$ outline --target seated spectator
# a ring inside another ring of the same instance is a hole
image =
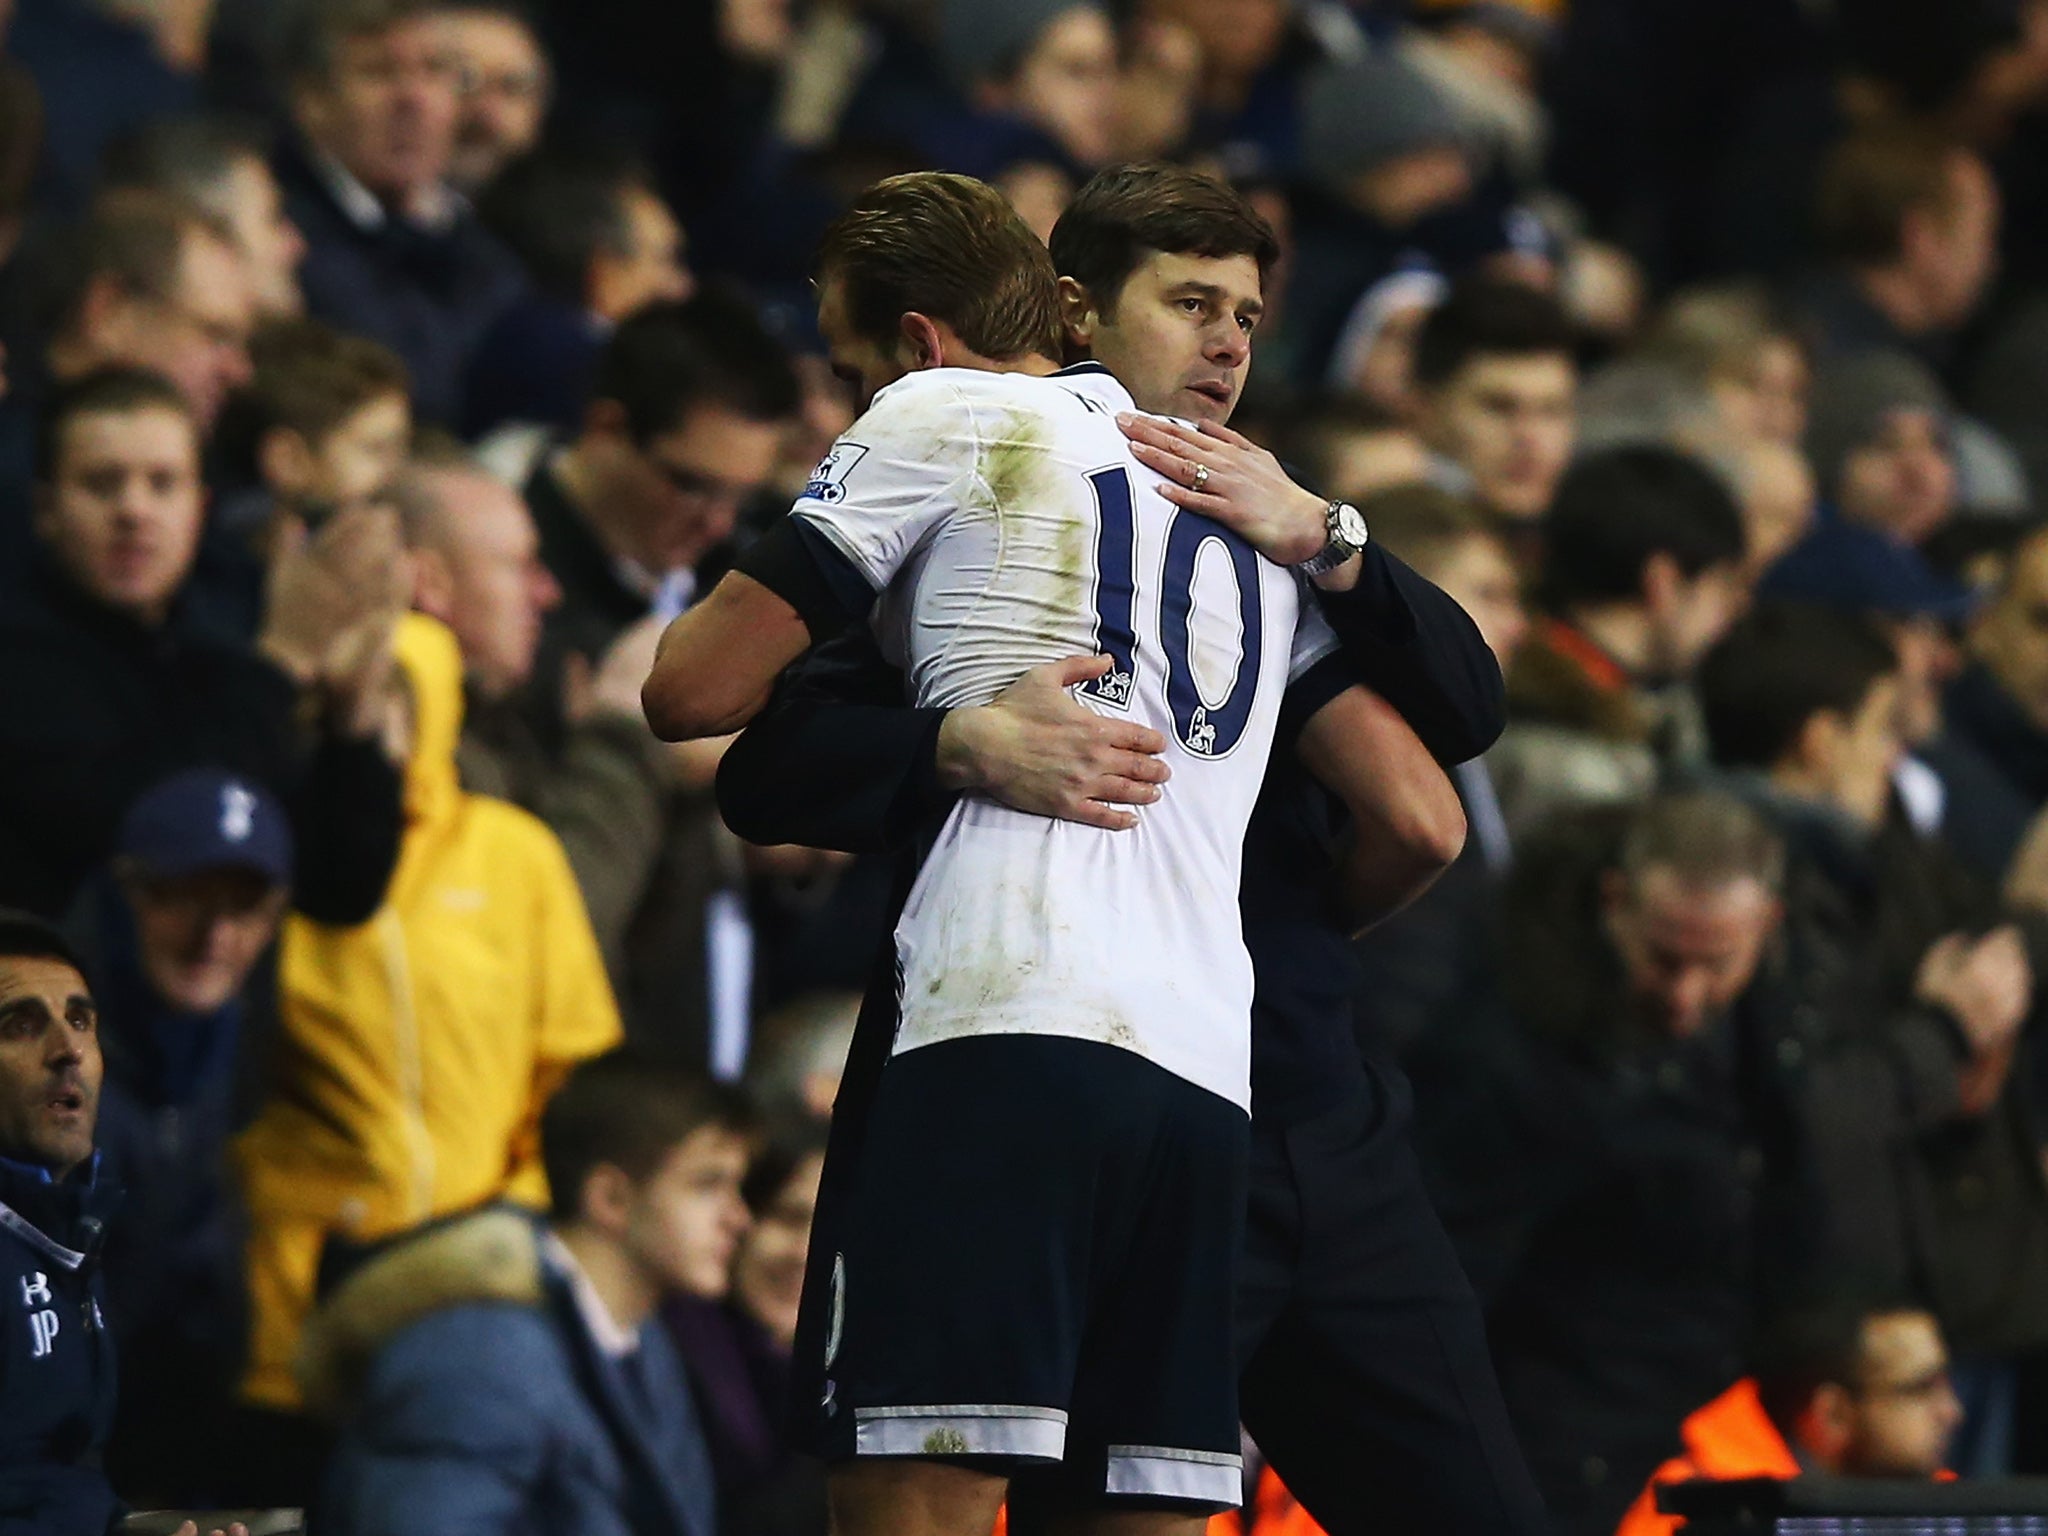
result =
[[[1463,851],[1444,876],[1407,908],[1365,933],[1354,946],[1361,970],[1354,1008],[1366,1041],[1397,1054],[1404,1052],[1466,984],[1474,966],[1482,965],[1498,883],[1512,865],[1513,845],[1485,757],[1450,767],[1470,831]],[[1385,490],[1359,504],[1376,541],[1458,602],[1478,627],[1506,675],[1529,630],[1518,573],[1493,523],[1472,504],[1432,486],[1418,485]]]
[[[552,79],[548,58],[526,7],[518,0],[456,0],[443,6],[440,21],[459,72],[460,100],[448,180],[461,193],[473,197],[489,186],[503,169],[538,145],[551,97]]]
[[[754,1155],[740,1189],[752,1218],[734,1258],[730,1291],[721,1301],[680,1294],[665,1306],[663,1317],[697,1387],[727,1529],[743,1529],[757,1536],[814,1536],[828,1525],[823,1467],[786,1449],[782,1429],[809,1243],[824,1161],[826,1130],[821,1121],[802,1118],[781,1124]]]
[[[543,560],[562,588],[563,603],[550,617],[539,675],[543,689],[559,685],[560,657],[573,651],[594,662],[620,632],[658,604],[681,607],[696,589],[696,566],[732,533],[741,504],[771,477],[782,434],[799,401],[796,379],[786,355],[745,308],[722,294],[706,294],[684,303],[650,306],[619,327],[605,349],[578,436],[538,466],[524,492],[540,530]]]
[[[1436,459],[1435,478],[1448,489],[1471,496],[1497,516],[1526,525],[1544,516],[1571,456],[1575,432],[1574,402],[1576,374],[1570,325],[1554,301],[1522,285],[1484,279],[1462,282],[1425,321],[1417,339],[1414,372],[1418,406],[1415,425]]]
[[[405,359],[413,381],[415,410],[427,421],[453,426],[459,418],[463,374],[484,334],[525,288],[516,260],[484,229],[448,181],[459,108],[459,76],[433,0],[308,0],[288,60],[296,138],[280,156],[279,175],[289,212],[310,245],[302,276],[309,309],[317,318],[382,342]]]
[[[103,1182],[93,1143],[103,1072],[96,1007],[78,958],[57,931],[27,914],[0,909],[0,1086],[9,1107],[0,1125],[0,1195],[15,1217],[0,1235],[0,1266],[9,1299],[21,1298],[20,1324],[8,1329],[0,1391],[7,1408],[0,1429],[0,1501],[25,1530],[103,1532],[122,1511],[100,1463],[115,1414],[114,1352],[106,1335],[106,1289],[100,1261],[100,1234],[117,1202],[111,1179]]]
[[[0,909],[0,1036],[0,1091],[11,1106],[0,1126],[0,1193],[12,1217],[0,1239],[0,1272],[24,1302],[23,1327],[11,1331],[0,1372],[0,1399],[7,1407],[0,1439],[0,1503],[22,1531],[104,1533],[125,1513],[100,1464],[116,1408],[115,1348],[108,1334],[106,1287],[99,1263],[103,1233],[120,1196],[94,1147],[103,1074],[96,1006],[77,956],[56,929],[27,914]],[[186,1520],[172,1536],[197,1536],[197,1526]],[[249,1536],[238,1523],[211,1536]]]
[[[1615,448],[1584,458],[1565,476],[1543,528],[1546,545],[1541,617],[1508,678],[1510,726],[1488,760],[1509,828],[1517,834],[1562,808],[1635,799],[1654,787],[1665,770],[1700,758],[1697,721],[1685,684],[1698,660],[1732,623],[1745,599],[1745,543],[1740,513],[1723,482],[1694,460],[1669,448]]]
[[[1415,264],[1416,249],[1429,250],[1428,221],[1460,207],[1474,192],[1474,173],[1457,114],[1439,87],[1395,53],[1374,48],[1359,58],[1322,61],[1302,78],[1299,153],[1308,194],[1299,200],[1298,264],[1290,285],[1285,337],[1293,363],[1290,375],[1303,382],[1327,376],[1333,344],[1383,280]]]
[[[1946,704],[1949,726],[1959,740],[1970,743],[1999,770],[2004,779],[2029,807],[2048,805],[2048,533],[2036,532],[2024,540],[2010,557],[1999,585],[1969,630],[1967,640],[1968,666],[1949,688]]]
[[[294,919],[286,929],[280,972],[280,1036],[261,1111],[236,1148],[251,1228],[247,1262],[254,1327],[244,1398],[274,1418],[253,1420],[283,1447],[310,1438],[291,1418],[300,1401],[291,1368],[324,1247],[332,1238],[368,1244],[502,1196],[538,1206],[547,1193],[533,1133],[546,1102],[574,1064],[617,1043],[619,1019],[584,908],[559,841],[526,811],[461,789],[455,761],[462,716],[462,661],[455,638],[435,621],[413,613],[401,619],[396,646],[405,686],[398,732],[405,746],[406,828],[399,873],[384,903],[368,922],[344,929]],[[305,1473],[280,1450],[271,1469],[281,1476]],[[303,1502],[298,1499],[259,1494],[254,1502]]]
[[[1045,141],[1044,160],[1083,175],[1113,160],[1117,146],[1117,35],[1111,16],[1097,0],[1022,0],[995,7],[977,0],[946,0],[939,8],[939,53],[955,87],[976,112],[1004,120]],[[935,163],[987,176],[1000,168],[1001,149],[991,141],[1001,136],[1000,127],[948,123],[945,143],[931,145]]]
[[[652,303],[688,299],[695,285],[683,258],[683,231],[642,167],[627,156],[603,151],[548,149],[519,161],[496,179],[479,207],[484,220],[526,264],[535,292],[508,310],[483,341],[468,373],[463,426],[472,439],[507,424],[538,425],[553,433],[573,430],[589,397],[593,374],[606,339],[621,320]]]
[[[155,1504],[204,1505],[223,1501],[211,1479],[225,1458],[227,1425],[248,1325],[240,1270],[242,1223],[226,1155],[229,1137],[248,1111],[248,1066],[263,1055],[276,1016],[273,942],[290,896],[292,842],[284,811],[267,791],[252,781],[202,767],[175,776],[143,795],[125,817],[113,862],[91,891],[80,921],[100,986],[100,1038],[106,1065],[97,1136],[105,1171],[123,1193],[104,1259],[112,1325],[121,1355],[120,1401],[107,1461],[124,1492]]]
[[[1536,92],[1542,65],[1557,41],[1558,8],[1546,0],[1424,0],[1413,8],[1417,24],[1398,41],[1402,55],[1450,97],[1468,138],[1487,164],[1510,176],[1518,187],[1537,184],[1541,179],[1548,136],[1548,116]]]
[[[518,494],[462,454],[420,458],[399,480],[396,498],[414,568],[414,606],[449,627],[462,651],[466,705],[456,761],[466,790],[513,801],[539,816],[560,838],[607,962],[617,974],[627,922],[645,888],[664,830],[672,771],[670,751],[653,738],[640,711],[638,689],[652,663],[655,620],[629,629],[593,670],[575,673],[559,752],[542,742],[516,694],[532,675],[543,622],[562,594],[542,562],[532,517]]]
[[[1236,175],[1251,178],[1287,178],[1297,171],[1303,77],[1329,52],[1301,14],[1282,0],[1244,0],[1227,8],[1196,0],[1146,0],[1135,13],[1144,30],[1176,34],[1190,44],[1196,61],[1191,149],[1212,155]]]
[[[1951,628],[1965,622],[1976,603],[1968,590],[1937,575],[1916,550],[1867,529],[1838,522],[1816,531],[1765,577],[1763,594],[1862,615],[1876,624],[1891,642],[1899,661],[1899,729],[1906,750],[1895,771],[1894,786],[1902,811],[1923,835],[1942,838],[1986,883],[2001,881],[2027,830],[2033,809],[1970,742],[1945,731],[1943,693],[1961,665]]]
[[[123,193],[103,198],[88,218],[38,252],[30,285],[40,291],[34,352],[9,358],[8,392],[0,404],[0,587],[17,590],[28,556],[36,444],[47,397],[54,388],[101,368],[120,366],[152,370],[181,389],[203,438],[209,434],[228,394],[250,378],[248,343],[254,308],[240,254],[229,231],[185,202],[155,194]]]
[[[1738,1378],[1753,1272],[1751,1213],[1759,1164],[1735,1073],[1733,1007],[1757,972],[1777,923],[1784,853],[1762,817],[1726,795],[1666,796],[1524,848],[1507,901],[1498,957],[1472,974],[1476,989],[1432,1024],[1412,1058],[1420,1143],[1441,1213],[1483,1301],[1504,1396],[1559,1536],[1609,1534],[1646,1477],[1673,1451],[1682,1417]]]
[[[284,212],[281,192],[268,163],[268,143],[262,131],[229,118],[187,117],[152,123],[110,146],[100,165],[102,191],[147,191],[185,199],[232,232],[245,264],[258,318],[273,319],[297,315],[304,307],[297,271],[307,252],[304,238]]]
[[[407,373],[399,356],[379,344],[308,320],[267,327],[258,337],[257,367],[250,394],[254,462],[275,509],[311,529],[337,514],[384,500],[404,463],[412,432]]]
[[[1370,288],[1357,302],[1334,346],[1327,374],[1328,385],[1352,393],[1401,422],[1413,418],[1415,347],[1422,325],[1449,290],[1442,276],[1427,266],[1396,271]]]
[[[1808,1062],[1805,1091],[1828,1098],[1802,1115],[1821,1201],[1805,1238],[1822,1273],[1851,1274],[1925,1295],[1957,1353],[1970,1362],[1965,1395],[2000,1391],[2014,1356],[2048,1343],[2048,1191],[2039,1178],[2040,1145],[2030,1111],[2031,1047],[2021,1028],[2033,1013],[2040,915],[2012,907],[1894,808],[1893,779],[1901,754],[1899,657],[1883,632],[1863,616],[1776,604],[1758,609],[1733,630],[1700,667],[1699,691],[1714,763],[1737,774],[1785,837],[1789,851],[1784,959],[1761,1006],[1793,1023],[1787,1062]],[[1958,1466],[1988,1472],[1998,1463],[1970,1461],[1972,1443],[1995,1443],[2002,1425],[1981,1414],[1960,1448]]]
[[[338,514],[382,504],[408,452],[412,428],[408,377],[401,359],[378,343],[335,331],[319,322],[301,319],[273,323],[257,333],[252,349],[256,372],[250,389],[237,399],[219,433],[218,456],[228,472],[244,475],[247,487],[224,497],[209,519],[198,580],[204,586],[209,615],[236,635],[254,635],[262,617],[272,556]]]
[[[737,1098],[701,1079],[616,1052],[578,1067],[548,1106],[539,1133],[552,1196],[546,1221],[505,1211],[469,1215],[412,1237],[362,1264],[326,1303],[310,1334],[304,1368],[309,1400],[342,1417],[342,1439],[328,1477],[325,1529],[342,1536],[408,1536],[427,1531],[503,1536],[542,1530],[600,1536],[716,1536],[719,1507],[701,1419],[673,1347],[653,1315],[668,1296],[722,1297],[736,1243],[749,1220],[739,1192],[746,1161],[746,1116]]]
[[[248,382],[251,372],[248,344],[257,301],[233,231],[189,203],[159,194],[135,192],[110,195],[95,207],[54,273],[47,355],[47,375],[61,383],[99,368],[117,365],[153,369],[182,389],[203,432],[210,432],[230,392]]]
[[[1944,390],[1925,367],[1902,353],[1869,353],[1822,369],[1816,380],[1805,444],[1824,497],[1842,518],[1909,545],[1920,545],[1953,517],[1959,505],[1958,473],[1951,432],[1955,420]]]
[[[1823,168],[1818,203],[1818,232],[1830,265],[1797,291],[1797,304],[1818,339],[1824,362],[1874,350],[1904,350],[1935,369],[1947,368],[1959,331],[1981,302],[1994,271],[2000,219],[1999,194],[1988,165],[1964,143],[1919,125],[1887,122],[1857,129],[1834,146]]]
[[[1829,265],[1794,290],[1795,301],[1824,365],[1850,361],[1874,352],[1908,356],[1953,386],[1963,335],[1988,293],[1998,257],[2002,199],[1989,166],[1976,150],[1946,131],[1916,122],[1880,121],[1852,130],[1835,145],[1822,172],[1818,206],[1819,233]],[[1992,386],[1984,395],[2010,440],[1969,415],[1957,414],[1949,422],[1963,505],[2017,514],[2028,506],[2027,477],[2014,441],[2032,451],[2040,431],[2029,413],[2014,419],[2009,385],[2002,397],[1996,385],[2001,373],[2025,376],[2027,352],[2038,344],[2038,330],[2023,324],[2003,327],[1982,365]]]
[[[1794,1478],[1812,1473],[1838,1477],[1929,1479],[1940,1475],[1962,1411],[1948,1376],[1948,1356],[1935,1318],[1910,1304],[1871,1305],[1845,1296],[1774,1318],[1751,1350],[1753,1373],[1688,1417],[1682,1430],[1686,1451],[1659,1469],[1623,1521],[1616,1536],[1676,1536],[1681,1522],[1656,1510],[1656,1489],[1694,1479]]]
[[[403,591],[395,527],[371,513],[339,520],[276,568],[273,604],[254,646],[218,637],[189,621],[185,608],[204,504],[197,425],[185,395],[160,376],[119,369],[90,374],[54,396],[45,416],[37,554],[24,599],[0,604],[0,806],[0,899],[59,915],[113,850],[121,818],[141,791],[180,768],[210,764],[251,777],[289,806],[299,849],[298,909],[322,922],[356,923],[377,909],[395,863],[400,822],[399,783],[377,737],[377,696]]]
[[[540,463],[524,490],[539,533],[541,558],[563,597],[546,618],[535,676],[524,697],[542,745],[558,755],[569,738],[565,681],[578,667],[616,682],[627,631],[687,605],[699,588],[699,570],[731,535],[743,504],[771,478],[800,393],[787,355],[744,304],[721,293],[702,293],[685,303],[650,306],[621,324],[608,342],[578,435]],[[720,746],[682,755],[689,792],[670,795],[655,867],[627,922],[621,998],[630,1038],[688,1061],[705,1062],[711,1014],[712,975],[706,940],[709,906],[733,876],[734,856],[707,793]],[[642,681],[652,651],[642,649]]]

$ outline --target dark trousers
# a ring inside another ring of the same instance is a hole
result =
[[[1543,1507],[1510,1425],[1487,1349],[1480,1307],[1430,1201],[1407,1134],[1407,1090],[1397,1073],[1374,1071],[1341,1103],[1309,1120],[1277,1125],[1254,1117],[1247,1241],[1237,1311],[1242,1419],[1266,1458],[1330,1536],[1539,1536],[1547,1529]]]

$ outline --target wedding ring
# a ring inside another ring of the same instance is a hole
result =
[[[1199,493],[1204,491],[1211,474],[1209,467],[1201,463],[1195,463],[1194,468],[1192,488]]]

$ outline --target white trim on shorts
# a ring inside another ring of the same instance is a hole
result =
[[[955,1404],[855,1408],[855,1456],[911,1456],[980,1455],[1057,1462],[1063,1458],[1068,1420],[1066,1411],[1028,1405]]]
[[[1243,1465],[1241,1455],[1152,1446],[1111,1445],[1108,1449],[1105,1494],[1168,1498],[1235,1508],[1243,1503]]]

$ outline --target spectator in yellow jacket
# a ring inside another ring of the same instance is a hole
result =
[[[542,1208],[547,1194],[536,1141],[541,1108],[572,1066],[620,1041],[619,1016],[577,886],[556,835],[523,809],[462,790],[454,758],[462,721],[463,657],[450,630],[414,613],[401,621],[395,645],[410,705],[404,732],[406,826],[398,866],[383,907],[361,926],[337,929],[293,917],[282,939],[280,1039],[268,1071],[266,1102],[236,1148],[251,1221],[248,1261],[253,1327],[244,1396],[257,1409],[293,1415],[299,1406],[291,1368],[328,1239],[370,1243],[500,1196]]]

